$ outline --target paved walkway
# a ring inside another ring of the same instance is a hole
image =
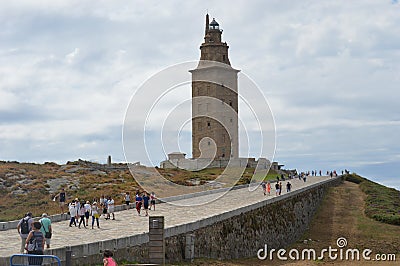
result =
[[[148,232],[148,217],[142,216],[138,216],[135,208],[130,210],[122,211],[115,213],[116,220],[107,220],[100,218],[100,228],[91,229],[91,216],[89,222],[90,229],[74,227],[69,227],[69,221],[64,221],[53,223],[53,234],[51,248],[58,248],[77,245],[122,237]],[[271,185],[271,196],[263,196],[261,187],[252,192],[246,188],[231,191],[219,199],[208,204],[190,207],[180,207],[166,203],[157,205],[155,211],[149,211],[150,215],[160,215],[165,217],[165,228],[196,221],[205,218],[210,217],[261,201],[275,196],[274,182]],[[7,257],[19,252],[21,241],[16,229],[0,231],[0,257]],[[322,175],[322,177],[308,177],[306,183],[297,179],[289,181],[292,183],[292,191],[330,178]],[[186,205],[188,201],[194,202],[200,199],[200,197],[183,200]],[[282,183],[284,192],[286,190],[286,181]],[[206,195],[201,197],[211,197]]]

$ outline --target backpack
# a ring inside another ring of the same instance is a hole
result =
[[[25,217],[22,221],[20,227],[21,225],[21,234],[28,234],[29,232],[29,222],[28,224],[29,219],[25,219]]]
[[[28,246],[28,251],[41,251],[42,249],[43,238],[43,234],[40,232],[33,232],[32,238],[30,240]]]

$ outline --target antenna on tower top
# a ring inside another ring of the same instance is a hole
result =
[[[209,28],[209,16],[207,11],[206,18],[205,33],[205,35],[207,35]]]

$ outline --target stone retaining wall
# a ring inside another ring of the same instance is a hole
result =
[[[277,249],[285,247],[299,239],[307,228],[326,191],[327,187],[338,184],[340,180],[339,178],[323,184],[318,184],[311,188],[307,188],[269,200],[267,204],[261,202],[252,206],[248,206],[235,211],[210,218],[204,221],[200,221],[193,224],[187,225],[185,230],[176,230],[171,234],[166,234],[166,260],[170,262],[177,262],[186,259],[184,254],[186,237],[188,233],[194,234],[195,244],[194,257],[198,258],[203,257],[219,259],[231,259],[247,257],[255,257],[258,250],[268,243],[268,247]]]

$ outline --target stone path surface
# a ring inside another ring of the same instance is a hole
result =
[[[143,216],[138,216],[135,209],[131,209],[114,213],[116,220],[106,220],[100,217],[100,230],[96,226],[91,230],[91,218],[90,216],[88,228],[69,227],[69,221],[64,221],[52,223],[53,231],[53,236],[51,240],[51,248],[58,248],[83,244],[124,237],[148,232],[148,217]],[[165,216],[165,228],[200,220],[227,212],[271,198],[275,196],[275,192],[274,183],[271,183],[271,196],[264,196],[260,187],[251,192],[248,188],[244,188],[230,191],[218,199],[208,204],[188,207],[177,206],[180,202],[175,200],[174,205],[168,203],[158,204],[155,211],[149,211],[149,215]],[[4,231],[0,231],[0,257],[7,257],[19,252],[21,241],[16,228]],[[292,186],[292,191],[326,180],[330,178],[325,176],[319,177],[308,177],[306,183],[297,179],[291,180]],[[194,203],[204,197],[211,197],[209,195],[182,200],[182,204]],[[283,194],[286,194],[286,181],[283,181]]]

